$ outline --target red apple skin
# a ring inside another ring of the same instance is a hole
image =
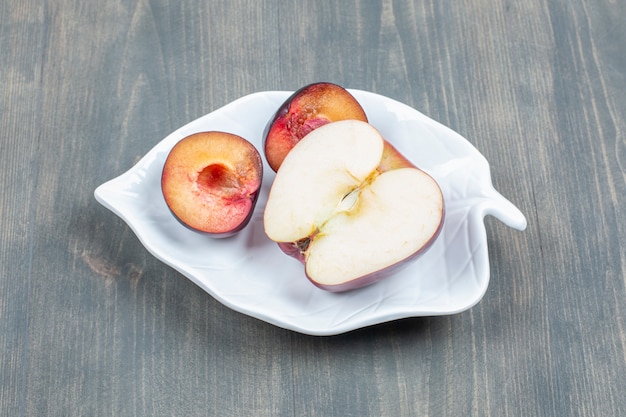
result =
[[[277,171],[286,156],[296,143],[311,131],[325,124],[336,121],[351,119],[367,122],[367,116],[359,103],[347,90],[340,86],[329,82],[318,82],[302,87],[286,99],[269,121],[264,131],[263,149],[267,161],[272,170]]]
[[[239,136],[224,132],[211,131],[193,134],[184,138],[175,145],[168,155],[162,171],[161,186],[165,202],[175,218],[183,225],[192,230],[203,233],[215,238],[224,238],[234,235],[246,227],[252,217],[260,191],[263,174],[263,166],[260,153],[250,142]]]
[[[388,171],[395,169],[404,168],[418,168],[395,148],[395,147],[385,139],[381,161],[377,169],[380,173]]]
[[[400,261],[385,268],[349,281],[335,285],[328,285],[319,283],[307,275],[306,276],[309,281],[318,288],[331,292],[344,292],[358,289],[375,283],[387,278],[415,261],[428,250],[437,239],[443,227],[445,218],[445,203],[442,207],[441,220],[435,232],[425,245],[410,256]],[[380,173],[401,168],[414,168],[419,169],[395,148],[392,144],[385,140],[381,162],[377,168]],[[294,258],[304,265],[306,274],[306,255],[294,242],[279,242],[278,246],[284,253]]]
[[[294,258],[303,264],[305,264],[305,257],[302,251],[298,248],[296,244],[292,242],[278,242],[277,244],[282,251],[289,256]]]

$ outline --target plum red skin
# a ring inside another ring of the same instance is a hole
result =
[[[312,284],[321,289],[326,291],[338,293],[359,289],[376,283],[389,277],[398,271],[408,266],[417,260],[430,249],[440,234],[445,222],[445,205],[442,209],[441,221],[436,231],[426,244],[418,251],[408,257],[380,270],[371,273],[343,283],[335,285],[328,285],[317,282],[306,273],[305,255],[298,249],[294,243],[288,242],[279,242],[278,245],[283,252],[299,261],[305,268],[305,273],[306,277]]]
[[[289,112],[290,107],[296,97],[297,97],[314,84],[310,84],[300,88],[294,92],[283,102],[275,113],[270,119],[266,125],[264,129],[263,135],[264,141],[263,145],[265,149],[265,142],[267,138],[269,131],[274,123],[280,118],[284,118]],[[322,84],[320,83],[314,83],[317,84]]]

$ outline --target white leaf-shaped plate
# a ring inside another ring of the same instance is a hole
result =
[[[220,302],[233,309],[281,327],[312,335],[332,335],[375,324],[407,317],[453,314],[470,308],[482,298],[488,286],[489,264],[484,217],[491,214],[511,227],[522,230],[526,227],[526,219],[520,211],[493,188],[488,162],[470,143],[458,134],[408,106],[386,97],[365,91],[350,90],[363,107],[371,123],[406,156],[438,181],[443,191],[446,207],[446,217],[443,229],[436,243],[418,260],[389,278],[362,289],[337,294],[318,289],[305,278],[302,265],[285,254],[264,235],[262,216],[268,192],[274,177],[273,171],[265,164],[262,191],[251,222],[242,232],[228,239],[214,239],[187,229],[172,216],[163,199],[160,186],[161,171],[168,152],[183,137],[198,131],[219,130],[233,133],[248,139],[261,151],[263,130],[269,119],[291,92],[280,91],[255,93],[241,98],[178,129],[162,140],[127,172],[99,186],[95,191],[96,199],[124,220],[154,256],[179,271]]]

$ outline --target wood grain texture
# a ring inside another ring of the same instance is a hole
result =
[[[0,5],[0,377],[0,416],[100,416],[211,415],[298,416],[613,416],[626,415],[623,381],[626,376],[626,89],[626,2],[610,0],[449,1],[419,0],[322,2],[121,0],[110,2],[7,0]],[[483,300],[469,311],[450,316],[406,319],[332,337],[312,337],[290,332],[229,310],[170,268],[153,258],[122,221],[94,201],[94,187],[127,170],[161,139],[180,126],[243,95],[264,90],[291,90],[320,79],[393,97],[446,124],[470,140],[490,160],[494,185],[528,216],[528,230],[519,233],[490,218],[486,219],[492,278]]]

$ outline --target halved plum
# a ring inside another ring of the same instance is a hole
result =
[[[230,133],[212,131],[196,133],[182,139],[172,148],[164,164],[161,181],[162,192],[168,207],[180,222],[191,229],[207,233],[214,237],[227,237],[243,229],[251,218],[259,193],[262,181],[263,169],[262,159],[257,149],[246,139]]]
[[[264,132],[264,154],[272,170],[277,171],[289,151],[305,136],[313,130],[323,125],[336,121],[352,119],[367,122],[367,116],[359,103],[347,90],[340,86],[329,82],[318,82],[302,87],[287,98],[270,120]]]

